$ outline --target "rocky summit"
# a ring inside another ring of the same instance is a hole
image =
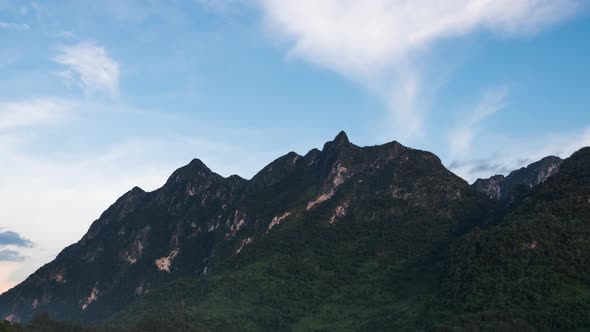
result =
[[[496,175],[486,179],[478,179],[473,183],[472,187],[476,190],[492,198],[508,203],[513,203],[523,191],[526,191],[543,182],[552,175],[556,174],[563,160],[555,156],[549,156],[527,166],[512,172],[507,176],[500,175]]]
[[[36,312],[48,312],[53,319],[82,321],[109,330],[145,330],[146,326],[187,330],[380,330],[502,326],[518,328],[588,326],[588,316],[569,320],[559,310],[585,310],[590,302],[590,286],[587,267],[588,249],[589,174],[584,170],[590,159],[585,149],[564,162],[552,156],[505,176],[479,180],[472,186],[448,170],[434,154],[406,147],[396,142],[367,147],[355,146],[343,131],[319,150],[313,149],[303,156],[291,152],[273,161],[248,181],[238,176],[221,177],[197,159],[175,171],[161,188],[149,193],[137,187],[124,194],[97,219],[79,242],[70,246],[19,285],[0,296],[0,317],[15,321],[29,321]],[[514,301],[492,298],[498,287],[518,287],[523,296]],[[512,189],[519,184],[528,187],[517,199],[510,200]],[[555,208],[551,215],[537,209],[535,203],[541,201]],[[563,288],[557,283],[565,279],[573,281],[577,290]],[[549,271],[550,279],[544,284],[539,271]],[[502,255],[482,262],[493,251]],[[545,255],[557,255],[554,261],[544,261]],[[570,203],[576,212],[563,213]],[[531,274],[524,273],[530,268],[539,269]],[[503,201],[514,202],[508,209]],[[586,180],[572,181],[576,175]]]

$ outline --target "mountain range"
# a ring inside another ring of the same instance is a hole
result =
[[[549,156],[540,160],[518,170],[511,172],[508,176],[498,175],[493,176],[487,179],[478,179],[472,185],[475,190],[487,195],[491,198],[504,202],[508,204],[513,203],[521,194],[543,182],[549,177],[553,175],[558,171],[559,167],[563,161],[561,158],[554,156]]]
[[[40,312],[47,312],[54,320],[83,322],[98,329],[115,330],[255,331],[410,330],[497,330],[574,329],[590,328],[590,190],[590,148],[581,149],[565,160],[551,156],[504,176],[499,175],[470,184],[448,170],[434,154],[406,147],[397,142],[367,147],[355,146],[343,131],[319,150],[313,149],[303,156],[291,152],[273,161],[248,181],[236,175],[221,177],[196,158],[174,172],[162,187],[150,193],[136,187],[124,194],[97,219],[80,241],[64,249],[55,259],[38,270],[20,284],[0,296],[0,316],[11,321],[28,322]]]

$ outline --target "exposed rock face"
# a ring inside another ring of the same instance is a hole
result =
[[[476,191],[480,192],[492,198],[497,200],[501,200],[504,189],[504,185],[506,177],[503,175],[495,175],[487,179],[477,179],[472,185]]]
[[[446,169],[434,154],[407,148],[396,142],[370,147],[360,147],[351,143],[343,131],[334,140],[325,144],[322,150],[312,149],[304,157],[292,152],[276,160],[264,168],[249,181],[236,176],[225,178],[213,172],[197,158],[173,173],[163,187],[152,192],[146,192],[137,187],[122,196],[93,223],[88,232],[79,242],[64,249],[54,261],[42,267],[21,284],[0,296],[0,318],[11,317],[27,320],[35,310],[50,310],[57,318],[93,320],[105,317],[162,283],[182,277],[212,274],[229,260],[239,259],[263,237],[271,237],[291,223],[312,222],[338,228],[346,222],[394,222],[401,216],[410,212],[415,219],[418,231],[407,231],[412,225],[401,223],[395,226],[402,241],[421,241],[414,236],[428,236],[429,242],[418,250],[430,250],[455,229],[468,201],[479,199],[466,182]],[[535,181],[541,181],[541,173],[537,171]]]
[[[508,176],[496,175],[486,179],[478,179],[471,185],[475,190],[484,194],[494,199],[508,203],[512,202],[520,189],[530,189],[545,181],[549,177],[557,173],[562,162],[561,158],[553,156],[549,156],[520,169],[512,172]]]

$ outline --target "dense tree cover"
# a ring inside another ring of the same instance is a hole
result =
[[[311,331],[352,330],[488,330],[492,331],[575,330],[590,327],[590,273],[587,261],[590,255],[590,150],[585,148],[564,163],[559,174],[531,192],[524,192],[517,206],[513,206],[500,223],[489,220],[472,229],[465,227],[435,247],[430,246],[433,216],[413,215],[409,209],[397,219],[376,221],[348,220],[332,228],[303,221],[286,226],[282,231],[248,250],[246,258],[220,274],[199,280],[185,279],[163,287],[117,316],[110,324],[135,324],[162,311],[169,321],[216,330],[288,330]],[[490,207],[473,204],[473,217],[483,218]],[[415,228],[398,227],[411,222]],[[392,204],[392,202],[374,202],[371,204]],[[363,208],[374,210],[368,202]]]
[[[442,297],[445,303],[461,312],[474,312],[509,309],[513,313],[537,326],[549,329],[568,330],[590,327],[590,236],[590,149],[586,148],[578,152],[563,163],[559,173],[537,188],[510,213],[500,225],[486,230],[472,232],[453,244],[448,256],[449,266],[444,279]]]
[[[96,328],[87,326],[86,326],[81,323],[75,322],[58,321],[51,319],[48,313],[44,312],[36,312],[32,320],[25,324],[20,324],[16,322],[2,321],[0,323],[0,332],[104,332]]]
[[[155,290],[107,323],[110,328],[143,324],[144,320],[153,321],[157,318],[159,324],[186,326],[220,331],[251,330],[281,331],[286,330],[352,330],[425,329],[442,314],[431,307],[443,267],[441,257],[451,240],[463,234],[476,225],[486,227],[496,222],[497,206],[494,202],[465,191],[463,200],[456,201],[428,193],[414,192],[422,199],[410,201],[434,207],[429,209],[411,204],[407,200],[374,194],[393,181],[401,187],[413,187],[412,179],[420,178],[417,174],[432,174],[432,166],[427,162],[394,172],[384,171],[380,181],[369,178],[345,184],[331,201],[278,227],[253,245],[245,247],[243,252],[217,265],[212,274],[196,279],[182,279]],[[327,223],[336,205],[352,195],[355,199],[350,202],[348,215],[334,224]],[[443,182],[436,173],[427,180],[433,182],[423,187],[435,187]],[[384,177],[392,174],[401,178],[394,181]]]

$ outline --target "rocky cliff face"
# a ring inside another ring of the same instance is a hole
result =
[[[493,176],[487,179],[478,179],[471,185],[475,190],[484,194],[491,198],[502,201],[506,203],[510,203],[523,191],[529,190],[541,183],[551,176],[557,173],[562,162],[561,158],[553,156],[549,156],[520,169],[511,172],[508,176],[498,175]]]
[[[292,224],[311,223],[328,227],[349,227],[347,223],[362,223],[363,227],[386,227],[395,241],[384,241],[382,251],[392,247],[400,258],[413,256],[432,250],[451,235],[475,225],[486,218],[469,212],[469,205],[490,203],[471,190],[466,182],[446,169],[432,153],[407,148],[396,142],[370,147],[360,147],[351,143],[342,131],[334,140],[325,144],[322,150],[313,149],[303,156],[292,152],[274,161],[249,180],[234,176],[225,178],[213,172],[197,159],[174,172],[163,187],[150,193],[136,187],[122,196],[93,223],[88,232],[79,242],[63,250],[55,260],[41,268],[19,285],[0,296],[0,317],[27,321],[36,310],[51,311],[57,318],[91,320],[107,317],[166,282],[183,277],[198,277],[215,273],[241,260],[241,256],[260,241]],[[405,222],[407,215],[412,215],[412,223]]]

